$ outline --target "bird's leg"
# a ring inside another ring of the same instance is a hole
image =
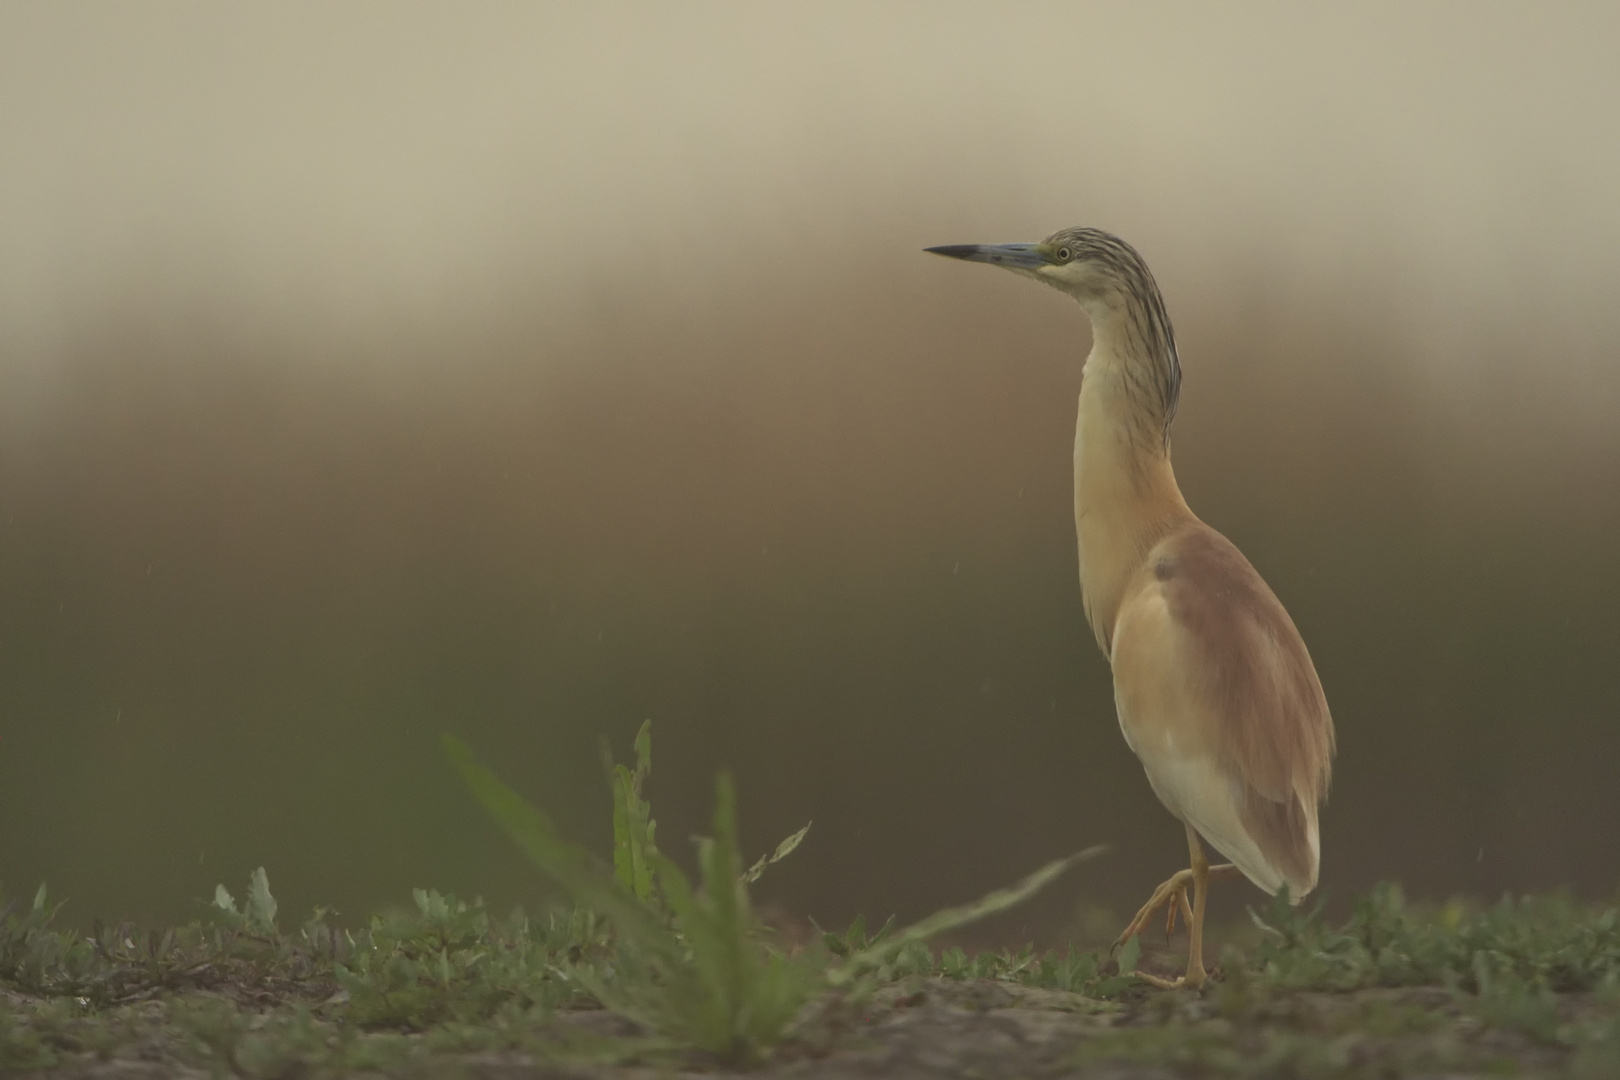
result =
[[[1189,961],[1186,975],[1176,980],[1166,980],[1141,971],[1134,973],[1145,981],[1160,988],[1199,987],[1208,979],[1202,960],[1202,934],[1209,881],[1241,873],[1233,863],[1210,866],[1195,829],[1187,825],[1190,861],[1189,869],[1180,871],[1161,885],[1116,942],[1116,948],[1143,930],[1159,907],[1168,903],[1167,934],[1172,929],[1179,908],[1189,929]],[[1189,888],[1194,891],[1190,906],[1186,895]]]
[[[1202,986],[1207,977],[1203,962],[1203,943],[1202,939],[1208,889],[1210,866],[1197,833],[1189,823],[1186,827],[1189,846],[1190,860],[1195,880],[1192,918],[1189,923],[1189,957],[1187,970],[1181,984],[1195,989]]]

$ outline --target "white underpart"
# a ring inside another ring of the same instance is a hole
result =
[[[1239,808],[1242,792],[1211,757],[1179,751],[1161,723],[1137,724],[1122,701],[1116,700],[1121,729],[1129,746],[1143,763],[1144,771],[1157,797],[1175,817],[1192,826],[1203,838],[1256,885],[1274,895],[1285,881],[1277,869],[1265,858],[1242,824]],[[1309,838],[1314,852],[1317,846],[1317,835],[1313,829]]]

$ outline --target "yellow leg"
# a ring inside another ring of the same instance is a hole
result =
[[[1187,899],[1186,892],[1182,891],[1177,897],[1177,903],[1168,905],[1167,908],[1165,934],[1167,942],[1174,932],[1179,912],[1182,923],[1190,927],[1193,917],[1192,910]]]
[[[1143,931],[1159,907],[1169,904],[1166,933],[1173,929],[1178,910],[1182,913],[1189,929],[1189,960],[1186,975],[1176,980],[1165,980],[1140,971],[1135,973],[1149,983],[1162,988],[1200,988],[1207,978],[1202,958],[1202,935],[1209,881],[1237,875],[1239,871],[1233,864],[1209,865],[1196,831],[1188,824],[1187,831],[1191,866],[1161,884],[1116,942],[1116,947]],[[1193,897],[1190,910],[1186,894],[1190,887]]]
[[[1201,987],[1208,976],[1203,963],[1203,945],[1202,938],[1208,890],[1210,866],[1196,831],[1189,825],[1187,829],[1191,866],[1194,872],[1195,880],[1192,919],[1189,925],[1189,956],[1187,970],[1182,980],[1182,984],[1195,989]]]

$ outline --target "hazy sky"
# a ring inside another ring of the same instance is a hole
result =
[[[155,296],[182,303],[225,295],[269,318],[370,333],[401,318],[486,317],[515,305],[563,306],[594,289],[657,289],[702,302],[808,261],[822,274],[876,264],[919,284],[938,270],[910,256],[921,241],[1031,238],[1080,221],[1113,227],[1149,252],[1173,296],[1228,269],[1256,267],[1315,292],[1342,290],[1450,321],[1556,318],[1608,309],[1620,251],[1620,72],[1612,60],[1620,19],[1613,5],[1454,4],[686,4],[6,5],[0,12],[0,314],[8,370],[43,364],[88,309]]]

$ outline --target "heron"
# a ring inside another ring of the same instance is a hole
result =
[[[1118,723],[1158,799],[1185,827],[1190,863],[1159,886],[1119,937],[1116,947],[1144,930],[1160,908],[1167,906],[1167,932],[1180,914],[1189,934],[1186,974],[1171,981],[1140,971],[1135,974],[1160,988],[1201,988],[1208,976],[1201,953],[1209,882],[1240,874],[1271,895],[1284,889],[1295,904],[1317,885],[1320,860],[1318,814],[1329,785],[1336,738],[1325,695],[1304,641],[1278,598],[1236,546],[1190,511],[1171,468],[1170,429],[1178,405],[1181,371],[1172,325],[1160,290],[1142,255],[1119,237],[1096,228],[1070,228],[1037,243],[949,245],[925,249],[942,256],[995,265],[1052,286],[1077,300],[1091,323],[1092,344],[1082,369],[1074,452],[1074,509],[1084,614],[1111,668]],[[1205,841],[1230,861],[1212,866],[1204,850]]]

